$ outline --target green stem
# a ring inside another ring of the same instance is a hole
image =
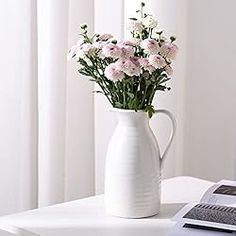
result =
[[[140,109],[143,109],[144,104],[146,97],[147,91],[149,87],[149,86],[150,85],[146,86],[146,81],[145,83],[145,88],[142,100],[140,105]],[[145,82],[145,79],[144,80]]]
[[[148,100],[147,105],[151,105],[155,94],[156,88],[155,90],[155,86],[153,86],[153,88]]]
[[[149,37],[152,38],[152,34],[153,30],[152,28],[149,28]]]
[[[103,84],[103,82],[100,77],[95,74],[94,71],[95,70],[90,70],[90,75],[93,79],[94,77],[97,83],[100,87],[104,93],[104,94],[112,105],[114,105],[114,102],[111,100],[110,95],[110,91],[106,89],[106,88]],[[95,69],[94,67],[93,69]]]
[[[141,18],[143,18],[144,17],[143,12],[144,4],[145,3],[141,2],[141,8],[140,12],[141,14]]]
[[[123,107],[125,110],[126,106],[126,83],[124,80],[123,85]]]
[[[136,100],[137,99],[138,91],[141,86],[141,78],[138,82],[138,84],[135,92],[134,99]],[[138,109],[138,105],[137,104],[134,108],[136,111]]]

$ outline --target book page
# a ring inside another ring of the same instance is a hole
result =
[[[222,205],[227,206],[236,207],[236,181],[233,181],[223,180],[215,184],[207,190],[200,201],[200,203],[205,203],[217,205]]]
[[[199,203],[191,203],[187,205],[176,214],[173,219],[178,222],[181,222],[189,226],[199,227],[207,229],[218,230],[222,229],[225,230],[231,230],[232,232],[236,232],[236,181],[223,180],[211,186],[205,193]]]
[[[186,205],[178,212],[176,214],[172,219],[173,221],[180,222],[183,220],[183,216],[189,211],[196,205],[198,204],[196,203],[190,203]]]
[[[231,207],[219,205],[215,205],[204,203],[199,203],[191,204],[191,203],[187,205],[182,209],[174,216],[173,220],[187,224],[197,226],[205,226],[200,228],[207,228],[216,229],[214,230],[220,229],[229,230],[233,232],[236,232],[236,209],[235,207]]]

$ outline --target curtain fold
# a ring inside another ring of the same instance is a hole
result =
[[[38,2],[38,74],[39,126],[38,130],[39,138],[38,166],[39,174],[38,188],[39,206],[45,206],[94,194],[94,121],[93,117],[94,111],[92,89],[93,91],[93,85],[87,81],[82,81],[81,78],[77,79],[76,67],[71,62],[67,63],[66,57],[68,49],[78,40],[79,26],[83,21],[88,22],[91,26],[93,32],[93,0],[86,1],[66,0],[42,0]]]
[[[13,0],[1,2],[0,13],[0,26],[1,30],[0,49],[1,53],[0,62],[0,76],[1,80],[0,93],[0,175],[0,215],[7,214],[32,208],[37,207],[37,69],[37,53],[36,49],[37,45],[36,36],[36,0]]]
[[[92,93],[93,85],[84,80],[77,79],[76,66],[71,62],[67,62],[67,51],[78,38],[80,22],[86,21],[93,26],[93,0],[88,1],[64,0],[12,0],[1,3],[0,14],[0,25],[2,30],[0,42],[0,49],[2,53],[0,60],[1,69],[0,73],[2,84],[0,88],[0,170],[0,215],[8,214],[92,195],[94,194],[94,123],[93,114],[94,110]],[[86,112],[90,114],[90,119]]]
[[[39,115],[39,138],[38,142],[39,146],[38,160],[39,166],[39,206],[43,206],[53,204],[64,201],[64,187],[65,141],[65,129],[66,107],[66,60],[67,44],[68,22],[68,17],[69,1],[65,0],[41,0],[37,2],[38,12],[37,16],[38,20],[38,93]]]
[[[67,64],[67,80],[66,103],[66,150],[65,157],[66,155],[65,166],[65,200],[70,200],[88,196],[94,194],[95,173],[94,170],[94,145],[95,141],[94,134],[94,95],[92,92],[94,89],[94,84],[88,80],[85,76],[81,76],[77,71],[77,65],[70,60]],[[68,20],[68,49],[77,42],[80,30],[79,28],[81,23],[86,22],[89,26],[90,33],[93,33],[94,29],[94,0],[70,0]]]

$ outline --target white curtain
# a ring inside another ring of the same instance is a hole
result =
[[[88,196],[94,194],[94,108],[92,90],[94,86],[83,78],[77,79],[76,67],[72,62],[67,63],[66,55],[69,47],[78,39],[79,25],[87,21],[93,31],[94,7],[92,0],[83,1],[71,0],[39,0],[11,0],[0,3],[0,25],[2,30],[1,34],[0,47],[1,52],[0,63],[1,70],[0,103],[1,114],[0,121],[0,215],[6,214]]]
[[[76,65],[66,61],[66,52],[78,39],[80,23],[87,22],[92,32],[113,33],[118,39],[127,36],[124,32],[125,19],[133,14],[141,2],[137,0],[10,0],[0,2],[0,76],[1,80],[0,89],[0,215],[48,205],[92,195],[103,191],[105,156],[108,142],[115,126],[115,119],[108,111],[109,105],[104,97],[92,94],[93,84],[76,72]],[[167,34],[176,34],[180,50],[175,67],[174,78],[171,83],[172,89],[169,94],[158,95],[154,102],[156,108],[165,108],[173,112],[177,119],[177,135],[164,169],[164,177],[186,174],[213,180],[235,177],[235,128],[235,104],[236,84],[232,78],[235,65],[235,42],[236,34],[234,21],[236,2],[231,0],[226,5],[220,0],[195,1],[179,0],[145,0],[147,8],[158,17],[161,28],[167,29]],[[161,148],[165,145],[169,126],[160,118],[154,118],[151,123]],[[223,43],[225,50],[218,50]],[[211,6],[218,6],[213,12]],[[219,34],[228,36],[219,38]]]
[[[0,49],[1,53],[0,62],[0,76],[1,80],[0,93],[0,109],[1,113],[0,118],[0,214],[10,213],[19,210],[35,207],[37,206],[37,139],[37,61],[36,20],[35,16],[36,12],[36,2],[31,0],[13,1],[14,0],[1,2],[0,13],[0,24],[1,32]]]

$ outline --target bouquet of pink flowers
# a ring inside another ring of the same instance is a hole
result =
[[[113,107],[122,109],[141,110],[146,110],[150,118],[154,112],[154,108],[152,103],[155,93],[159,90],[163,91],[171,89],[165,83],[170,80],[173,72],[171,65],[173,59],[175,59],[178,48],[174,42],[176,37],[171,37],[168,41],[161,30],[158,30],[158,21],[151,15],[144,13],[144,8],[145,4],[141,2],[141,9],[136,12],[140,15],[138,18],[130,18],[128,28],[131,33],[132,37],[128,40],[118,42],[111,34],[96,34],[89,38],[86,24],[81,25],[81,36],[76,45],[71,48],[68,54],[68,58],[75,58],[79,66],[78,72],[82,74],[91,77],[91,80],[97,83],[100,87],[102,91],[95,91],[105,95]]]

